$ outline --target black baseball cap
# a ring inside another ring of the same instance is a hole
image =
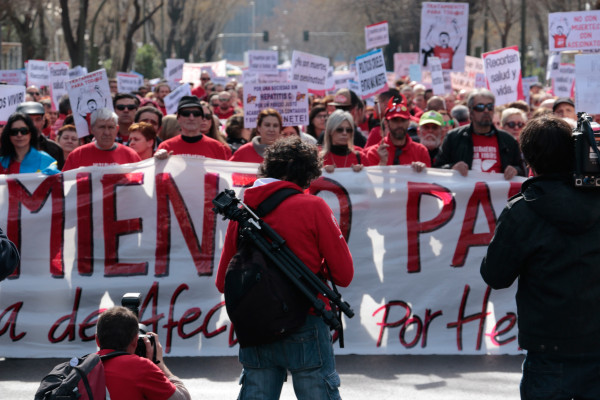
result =
[[[568,97],[561,97],[563,98],[558,98],[555,102],[553,106],[553,111],[554,113],[559,104],[561,104],[565,103],[575,107],[575,105],[572,99]]]
[[[198,108],[202,111],[202,116],[204,116],[204,114],[202,106],[198,97],[194,96],[183,96],[179,101],[177,109],[178,114],[182,109],[191,108]]]

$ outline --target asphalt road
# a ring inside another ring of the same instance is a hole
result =
[[[504,400],[519,399],[520,368],[524,356],[368,356],[346,355],[336,357],[338,371],[342,380],[341,396],[347,400],[377,399],[428,400]],[[194,399],[211,400],[236,399],[239,388],[237,382],[241,369],[236,357],[192,357],[186,358],[167,358],[166,363],[173,373],[182,378]],[[0,399],[31,400],[42,377],[63,359],[0,359]],[[285,383],[281,400],[295,399],[291,382]]]

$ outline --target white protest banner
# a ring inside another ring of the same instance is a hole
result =
[[[50,90],[52,105],[52,110],[58,110],[58,106],[60,98],[67,93],[66,83],[69,79],[68,75],[69,67],[69,62],[49,62],[48,65],[49,72],[51,85],[50,86]]]
[[[82,76],[88,73],[86,68],[81,66],[77,66],[68,70],[68,76],[69,80]]]
[[[539,82],[539,80],[537,76],[531,76],[529,77],[523,77],[522,79],[522,83],[523,91],[527,104],[531,104],[530,99],[530,89],[532,84]]]
[[[0,353],[4,357],[63,357],[67,354],[84,354],[96,351],[95,324],[102,309],[119,304],[124,292],[141,292],[140,321],[159,335],[165,356],[233,356],[238,350],[221,294],[215,287],[215,277],[228,222],[213,213],[211,201],[222,189],[233,189],[240,199],[245,187],[256,179],[257,164],[228,162],[204,158],[172,156],[166,161],[145,160],[135,164],[82,168],[56,175],[24,174],[0,176],[0,225],[23,255],[18,271],[0,285]],[[356,312],[355,318],[344,320],[346,347],[335,351],[341,354],[518,354],[515,298],[516,287],[492,291],[481,279],[479,268],[499,216],[509,197],[519,192],[523,177],[506,181],[502,174],[471,172],[464,178],[455,171],[432,169],[416,174],[409,166],[366,167],[358,175],[349,168],[336,168],[336,172],[313,181],[307,192],[323,198],[331,208],[352,253],[355,271],[353,283],[339,291]]]
[[[268,74],[276,74],[278,65],[278,52],[270,50],[251,50],[247,52],[248,56],[248,70],[253,71],[260,72]]]
[[[452,83],[451,78],[450,71],[444,71],[443,69],[444,89],[444,93],[447,94],[452,93],[453,91]]]
[[[480,58],[469,56],[465,56],[465,68],[464,72],[451,72],[452,88],[456,90],[464,90],[469,91],[476,88],[476,78],[478,73],[483,74],[485,73],[482,59]],[[485,83],[481,86],[481,87],[485,87]]]
[[[434,95],[440,95],[440,96],[445,94],[445,88],[443,72],[440,61],[437,57],[429,57],[429,68],[431,76],[431,80],[432,88]]]
[[[350,71],[334,71],[334,73],[335,89],[338,90],[344,88],[348,88],[348,83],[350,80],[354,80],[356,79],[356,75],[354,72]]]
[[[411,64],[409,67],[409,79],[412,81],[418,82],[422,82],[423,81],[422,72],[420,64]]]
[[[487,87],[487,83],[485,75],[485,73],[477,73],[476,76],[475,84],[475,88],[485,88]]]
[[[589,114],[600,114],[600,103],[598,100],[598,95],[600,88],[600,82],[598,78],[600,71],[600,54],[588,55],[575,55],[575,73],[577,78],[575,82],[575,107],[576,111],[583,111]]]
[[[379,47],[382,47],[390,43],[389,42],[388,21],[383,21],[378,23],[366,26],[365,29],[365,37],[366,49],[368,50]]]
[[[121,93],[130,93],[138,91],[139,88],[144,85],[144,81],[143,77],[137,74],[121,72],[116,73],[118,92]]]
[[[247,70],[243,70],[242,81],[244,85],[254,83],[260,84],[273,83],[281,83],[288,82],[289,78],[289,70],[278,70],[273,74],[268,74],[252,71]]]
[[[275,108],[280,114],[283,121],[283,126],[304,125],[308,125],[308,100],[306,84],[292,82],[290,83],[261,85],[263,84],[251,84],[248,86],[244,85],[244,99],[243,103],[244,113],[244,127],[251,128],[256,127],[256,122],[259,112],[266,108]]]
[[[419,64],[419,53],[413,52],[409,53],[394,53],[394,69],[395,79],[400,79],[410,74],[410,66],[414,64]]]
[[[561,63],[552,81],[553,85],[552,87],[554,95],[558,97],[569,97],[573,98],[574,96],[575,79],[576,77],[575,65],[571,63]]]
[[[328,69],[326,84],[326,90],[327,92],[331,92],[335,91],[335,86],[334,69],[331,65]]]
[[[348,83],[348,89],[352,91],[358,96],[362,98],[362,94],[360,84],[359,82],[353,80],[349,80]]]
[[[191,96],[191,86],[187,83],[183,83],[164,97],[164,103],[168,114],[174,114],[177,112],[177,108],[179,100],[184,96]]]
[[[517,46],[510,47],[482,54],[487,82],[488,88],[496,97],[496,105],[503,105],[515,101],[524,99],[521,80],[521,68],[519,52]]]
[[[551,53],[548,57],[547,69],[546,74],[546,80],[549,81],[553,78],[558,70],[560,64],[561,58],[561,57],[560,53],[554,52],[556,53]]]
[[[50,79],[48,67],[48,61],[28,60],[26,68],[27,74],[27,86],[30,86],[34,85],[41,88],[42,87],[50,85]]]
[[[217,62],[197,63],[184,63],[182,77],[181,81],[189,83],[191,82],[196,84],[200,83],[200,78],[201,72],[205,71],[209,73],[212,79],[219,77],[227,77],[227,66],[226,60],[222,60]]]
[[[592,11],[583,11],[552,13],[548,14],[548,27],[549,51],[555,51],[578,50],[592,50],[600,48],[600,10],[594,10]]]
[[[178,82],[182,79],[183,75],[183,68],[185,61],[184,59],[172,59],[170,58],[166,60],[165,74],[164,78],[168,81],[173,82]]]
[[[18,86],[21,85],[26,86],[26,70],[0,70],[0,82],[9,85],[14,85]]]
[[[291,81],[293,82],[306,84],[309,92],[319,94],[325,94],[327,79],[327,74],[329,66],[329,60],[328,58],[315,55],[294,50],[292,57]]]
[[[421,66],[429,68],[428,57],[439,57],[443,70],[464,71],[465,58],[466,54],[467,31],[469,14],[468,3],[451,3],[423,2],[422,7],[420,41],[420,48]]]
[[[70,102],[75,124],[79,138],[90,134],[88,124],[91,113],[97,109],[106,108],[113,110],[113,104],[106,71],[101,69],[74,79],[67,82],[67,88]]]
[[[19,104],[25,101],[26,91],[26,87],[23,85],[0,85],[0,123],[5,124],[11,114],[15,112]]]
[[[388,90],[386,70],[383,52],[381,49],[377,49],[356,57],[356,63],[357,77],[360,87],[361,97],[364,99]]]

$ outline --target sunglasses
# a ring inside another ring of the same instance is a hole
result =
[[[231,100],[228,98],[219,98],[219,101],[224,102]]]
[[[193,117],[198,117],[203,116],[203,115],[202,111],[198,110],[183,110],[179,111],[179,115],[180,115],[184,117],[188,117],[191,115],[195,116]]]
[[[207,121],[213,120],[211,119],[213,118],[212,114],[205,114],[202,118]]]
[[[346,107],[346,105],[342,106],[343,105],[339,105],[335,106],[335,108],[341,110],[345,111],[349,111],[353,108],[352,107],[351,105],[347,105]]]
[[[8,131],[9,136],[18,136],[19,134],[23,136],[30,134],[30,132],[28,128],[24,127],[20,128],[13,128]]]
[[[526,124],[522,122],[518,122],[510,121],[512,122],[507,122],[505,125],[509,127],[510,129],[514,129],[516,128],[520,129],[524,127],[525,125]]]
[[[117,110],[122,111],[123,111],[126,109],[130,111],[134,110],[138,108],[136,105],[132,104],[127,105],[119,104],[115,106]]]
[[[211,106],[216,107],[217,107],[221,104],[219,103],[211,103]]]
[[[40,92],[27,92],[27,94],[34,96],[39,96],[40,94]]]
[[[200,78],[201,81],[208,81],[211,79],[209,78]]]
[[[346,132],[346,133],[350,134],[354,132],[353,128],[345,128],[339,127],[335,129],[335,132],[340,133]]]
[[[482,112],[486,109],[489,111],[493,111],[494,109],[494,103],[490,103],[484,104],[480,103],[480,104],[475,105],[471,108],[474,110],[478,112]]]

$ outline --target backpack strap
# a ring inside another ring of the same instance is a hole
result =
[[[294,188],[282,188],[274,193],[262,202],[260,204],[256,209],[256,214],[261,218],[268,214],[276,208],[279,204],[292,195],[301,194],[302,192]]]
[[[101,361],[105,361],[112,358],[123,355],[129,355],[130,353],[123,351],[116,351],[100,356]]]

